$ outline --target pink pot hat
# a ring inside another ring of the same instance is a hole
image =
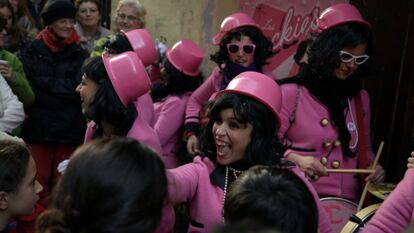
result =
[[[282,102],[282,96],[281,91],[279,86],[273,79],[268,76],[258,72],[248,71],[240,74],[231,80],[226,89],[220,92],[219,95],[223,93],[232,93],[244,95],[252,98],[257,100],[265,105],[275,114],[279,126],[281,122],[279,114]]]
[[[346,23],[353,22],[360,23],[365,25],[371,28],[371,26],[362,16],[358,9],[354,6],[348,3],[340,3],[331,6],[327,8],[322,12],[317,20],[317,24],[319,31],[323,31],[335,26]]]
[[[189,76],[197,76],[200,72],[199,68],[202,62],[204,57],[204,53],[202,49],[198,45],[192,41],[188,39],[183,39],[174,44],[173,49],[167,49],[166,56],[170,63],[178,70]]]
[[[137,100],[137,98],[148,92],[150,88],[150,80],[144,66],[136,53],[130,51],[117,55],[111,56],[104,54],[102,56],[105,67],[111,82],[117,94],[124,106],[128,106],[128,104],[132,102]]]
[[[213,37],[213,44],[215,45],[219,45],[222,38],[230,31],[239,27],[246,26],[251,26],[255,27],[259,30],[261,31],[261,29],[259,25],[248,15],[244,13],[238,12],[237,12],[225,18],[222,22],[220,27],[220,31]]]
[[[142,62],[145,67],[146,67],[156,62],[157,56],[156,47],[153,39],[149,32],[145,29],[136,29],[124,33],[128,40],[133,50],[138,56]]]

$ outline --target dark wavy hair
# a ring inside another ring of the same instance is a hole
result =
[[[103,120],[114,126],[113,135],[123,136],[127,135],[138,114],[135,105],[131,102],[126,108],[122,103],[114,89],[107,73],[101,57],[94,57],[87,60],[83,67],[83,71],[86,78],[91,80],[98,84],[98,88],[93,101],[90,107],[90,113],[86,116],[93,120],[98,126],[95,132],[94,138],[99,137],[103,135],[101,124]]]
[[[250,38],[256,46],[254,54],[254,62],[261,70],[264,65],[268,64],[267,59],[274,55],[273,48],[273,44],[268,38],[264,36],[262,32],[256,28],[251,26],[243,26],[235,29],[229,32],[224,36],[220,42],[219,49],[218,51],[210,56],[211,60],[215,62],[220,68],[222,64],[226,64],[229,60],[227,48],[227,44],[229,44],[233,38],[240,40],[242,36],[246,36]]]
[[[331,78],[335,69],[339,68],[341,61],[339,56],[339,52],[346,47],[354,48],[360,44],[366,44],[366,54],[372,56],[372,33],[370,28],[364,24],[356,23],[345,23],[337,26],[321,32],[321,33],[315,35],[310,41],[308,49],[308,64],[313,70],[324,78]],[[355,75],[361,74],[363,71],[367,72],[366,69],[371,60],[369,60],[365,63],[360,65]]]
[[[108,52],[110,54],[120,54],[124,52],[131,51],[133,51],[133,49],[129,41],[124,33],[120,31],[116,33],[112,36],[110,38],[105,44],[104,46],[104,50]]]
[[[285,149],[278,136],[279,126],[274,114],[270,109],[263,104],[249,97],[243,95],[230,93],[225,93],[217,98],[212,105],[208,113],[209,120],[200,139],[200,148],[211,161],[216,161],[216,147],[214,137],[212,130],[214,123],[220,120],[220,112],[226,109],[233,109],[236,119],[242,124],[250,123],[253,127],[251,135],[251,141],[246,149],[246,160],[252,165],[266,165],[279,164]]]
[[[30,152],[28,148],[22,143],[9,140],[0,140],[0,190],[9,193],[14,193],[18,191],[19,186],[26,174],[26,172],[29,162],[30,156]]]
[[[313,36],[308,41],[308,59],[307,64],[302,64],[298,75],[294,77],[288,78],[278,81],[279,84],[294,83],[305,86],[309,91],[314,96],[327,107],[331,118],[338,128],[341,145],[342,150],[345,156],[352,157],[356,156],[349,148],[349,144],[351,137],[346,125],[345,120],[344,111],[347,106],[347,98],[352,98],[359,94],[362,88],[362,84],[363,78],[367,76],[369,72],[370,60],[360,65],[356,71],[344,80],[337,79],[334,74],[335,69],[339,68],[341,61],[338,53],[343,49],[349,47],[353,48],[361,44],[366,44],[366,53],[372,56],[372,33],[368,26],[358,23],[347,23],[331,28]]]
[[[259,223],[264,226],[270,227],[282,232],[309,233],[318,233],[318,212],[314,197],[302,180],[290,170],[276,167],[277,166],[255,166],[243,173],[231,186],[227,194],[223,209],[226,223],[233,223],[248,221]]]
[[[175,68],[167,58],[165,58],[163,63],[164,71],[161,76],[161,80],[163,81],[161,85],[153,86],[153,89],[151,91],[151,96],[154,102],[160,101],[164,98],[169,95],[175,95],[180,96],[187,92],[191,92],[198,88],[201,84],[203,82],[204,78],[201,72],[196,76],[191,76],[184,73]]]
[[[58,185],[53,197],[50,208],[39,217],[36,232],[43,233],[56,233],[79,232],[88,233],[99,232],[116,233],[114,232],[127,233],[131,232],[142,233],[153,232],[159,224],[162,213],[162,207],[167,194],[167,181],[164,164],[156,153],[144,145],[133,139],[126,138],[95,140],[78,148],[72,156],[69,164]]]

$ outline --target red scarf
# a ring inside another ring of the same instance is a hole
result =
[[[36,37],[36,39],[41,40],[45,43],[48,48],[54,53],[62,51],[66,46],[70,44],[75,43],[79,44],[80,38],[74,29],[72,35],[68,38],[64,40],[59,39],[52,31],[46,28],[41,31],[40,31]]]

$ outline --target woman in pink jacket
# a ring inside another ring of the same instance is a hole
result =
[[[285,154],[286,158],[294,162],[314,181],[313,185],[321,197],[328,196],[335,196],[357,201],[359,196],[359,182],[357,174],[327,173],[326,168],[356,169],[365,159],[367,167],[373,158],[370,134],[370,110],[369,97],[366,91],[362,89],[362,78],[365,74],[368,59],[371,52],[371,25],[363,19],[359,11],[353,6],[347,3],[341,3],[330,7],[322,12],[317,22],[320,31],[315,37],[310,39],[307,51],[308,61],[302,64],[298,75],[281,81],[281,86],[283,101],[281,112],[282,125],[280,135],[287,142],[289,149]],[[379,164],[374,173],[368,176],[365,180],[380,181],[384,180],[385,172]],[[359,153],[363,150],[367,153]]]
[[[203,108],[213,93],[225,89],[228,84],[234,77],[243,72],[248,71],[254,71],[263,73],[263,67],[266,63],[267,59],[274,54],[272,51],[273,46],[270,40],[265,37],[261,29],[250,16],[239,12],[226,17],[223,21],[219,32],[213,39],[213,44],[219,46],[218,51],[210,57],[217,65],[210,76],[190,97],[186,111],[185,122],[185,136],[187,140],[187,149],[189,154],[195,155],[199,148],[198,143],[198,137],[200,129],[200,123],[199,118]]]
[[[148,92],[150,85],[150,81],[146,71],[141,61],[135,53],[131,52],[127,52],[122,54],[110,57],[106,55],[92,58],[84,65],[84,73],[82,80],[77,89],[81,98],[83,114],[91,120],[88,125],[85,137],[85,143],[94,138],[121,136],[126,136],[134,138],[147,145],[160,155],[162,151],[158,136],[154,130],[141,117],[136,108],[134,102],[140,96]]]
[[[189,206],[190,224],[188,232],[210,232],[223,221],[222,212],[223,204],[225,203],[227,190],[243,171],[255,165],[274,165],[285,166],[281,159],[284,148],[277,135],[280,123],[279,112],[281,101],[281,95],[279,87],[270,77],[257,72],[244,72],[233,79],[224,91],[220,92],[216,98],[209,112],[209,121],[201,138],[201,150],[205,154],[195,157],[193,162],[174,169],[167,170],[168,186],[168,199],[170,204],[175,204],[187,202]],[[319,228],[320,232],[331,232],[331,228],[324,211],[319,204],[319,199],[312,186],[298,169],[292,169],[307,185],[313,196],[318,207]],[[166,225],[173,224],[172,219],[167,219],[162,224]]]
[[[191,40],[183,39],[176,43],[171,49],[167,50],[166,56],[163,63],[161,77],[162,83],[151,91],[151,95],[154,100],[155,123],[154,128],[160,139],[163,151],[163,158],[167,168],[174,168],[183,163],[177,156],[182,146],[182,132],[184,123],[185,111],[189,97],[194,90],[199,87],[203,80],[199,67],[204,58],[204,54],[201,48]]]

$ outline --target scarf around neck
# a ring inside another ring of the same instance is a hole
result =
[[[46,45],[51,51],[51,52],[56,53],[64,50],[66,46],[71,44],[74,43],[79,44],[80,38],[74,29],[70,37],[63,40],[59,39],[52,31],[47,28],[46,28],[41,31],[40,31],[36,37],[37,40],[39,40],[43,41]]]
[[[260,72],[262,71],[254,62],[247,67],[244,67],[236,63],[229,61],[226,64],[225,68],[223,69],[222,70],[223,77],[222,82],[220,86],[221,90],[225,89],[230,81],[235,77],[241,73],[244,72],[249,71],[253,71]]]

